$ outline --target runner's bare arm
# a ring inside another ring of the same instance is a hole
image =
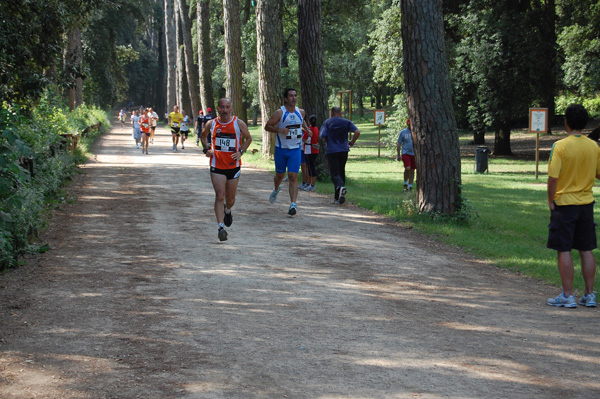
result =
[[[358,129],[353,132],[353,133],[351,142],[349,144],[351,147],[354,146],[355,143],[360,135],[360,130]]]
[[[281,109],[279,109],[273,113],[271,117],[266,123],[264,129],[269,132],[274,133],[279,133],[286,134],[290,131],[289,130],[288,128],[278,128],[276,125],[282,117],[283,113]]]
[[[238,120],[238,122],[240,129],[242,135],[244,139],[243,143],[241,147],[241,152],[239,151],[232,154],[232,159],[236,160],[240,159],[245,152],[246,152],[252,141],[252,138],[250,134],[247,126],[245,122],[240,120]]]
[[[303,120],[302,128],[308,135],[308,137],[312,137],[312,132],[309,128],[307,121],[306,123],[305,110],[301,109],[300,110]]]
[[[207,138],[210,131],[210,127],[212,126],[214,120],[210,120],[210,121],[206,123],[201,133],[201,140],[203,149],[207,149],[206,156],[208,157],[212,156],[212,152],[208,146]]]

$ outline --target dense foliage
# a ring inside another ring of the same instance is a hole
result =
[[[48,201],[59,193],[65,182],[75,171],[76,160],[68,148],[68,141],[61,135],[72,134],[79,134],[87,127],[100,123],[107,127],[109,126],[106,113],[94,107],[83,106],[72,112],[60,105],[60,101],[48,94],[40,98],[38,106],[29,113],[17,106],[10,106],[5,102],[0,111],[0,270],[14,265],[20,254],[40,249],[30,244],[44,224]]]

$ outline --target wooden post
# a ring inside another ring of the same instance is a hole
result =
[[[338,92],[339,96],[339,103],[340,109],[344,110],[343,109],[343,94],[348,92],[349,96],[349,111],[348,109],[349,115],[349,120],[352,120],[352,105],[353,107],[352,100],[352,90],[343,90]]]
[[[378,157],[380,157],[381,139],[381,125],[379,125],[378,128]]]
[[[539,157],[540,141],[540,137],[539,130],[536,134],[536,152],[535,156],[536,164],[535,176],[536,180],[538,179],[539,161]]]

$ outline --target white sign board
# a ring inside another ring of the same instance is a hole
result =
[[[532,133],[547,133],[548,112],[548,108],[540,108],[536,109],[532,108],[530,110],[530,118],[529,131]]]
[[[384,125],[385,123],[385,110],[375,110],[374,113],[374,125]]]

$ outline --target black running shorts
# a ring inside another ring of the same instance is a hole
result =
[[[211,167],[211,173],[219,174],[227,176],[227,180],[231,180],[236,179],[239,177],[241,172],[241,168],[239,167],[231,169],[218,169],[214,167]]]
[[[551,217],[549,227],[549,233],[547,247],[562,252],[567,252],[573,249],[581,251],[590,251],[597,248],[596,227],[593,217],[593,203],[585,205],[573,205],[559,206],[555,204],[555,210],[551,212]]]

